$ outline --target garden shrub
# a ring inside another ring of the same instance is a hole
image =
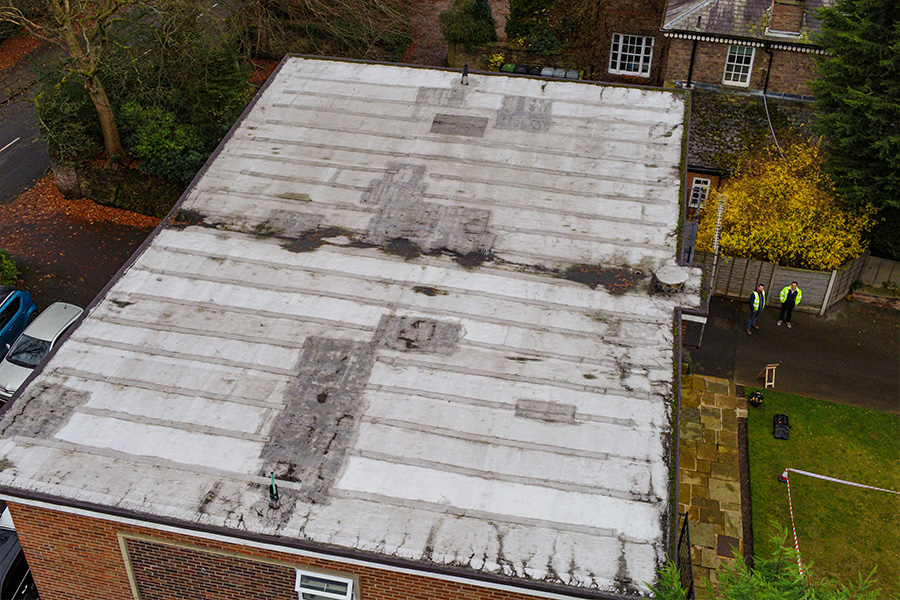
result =
[[[562,43],[555,33],[551,30],[549,26],[543,23],[539,23],[533,29],[527,39],[528,49],[531,51],[542,54],[552,54],[558,52],[562,49]]]
[[[555,0],[509,0],[509,13],[506,21],[505,30],[509,39],[526,37],[531,34],[536,25],[546,18]]]
[[[17,283],[19,276],[19,271],[13,259],[8,251],[0,248],[0,285],[13,285]]]
[[[492,15],[489,0],[455,0],[453,6],[439,15],[442,33],[446,41],[460,43],[473,46],[490,42],[497,40],[496,29],[496,23]]]
[[[701,250],[711,252],[718,220],[717,211],[719,198],[723,198],[724,206],[720,224],[720,250],[724,255],[771,262],[790,267],[825,271],[835,269],[847,261],[861,255],[867,249],[863,235],[870,229],[872,222],[872,209],[848,210],[841,206],[831,178],[822,170],[823,156],[819,146],[797,143],[786,148],[783,156],[771,147],[747,152],[740,157],[737,167],[726,184],[713,190],[701,214],[696,246]]]
[[[122,120],[128,132],[126,143],[132,155],[140,161],[141,167],[149,173],[163,178],[173,183],[187,184],[204,163],[209,154],[204,147],[196,127],[180,122],[174,113],[159,106],[143,107],[134,102],[128,102],[121,107]]]
[[[80,79],[76,77],[65,78],[61,80],[54,78],[58,83],[46,85],[35,100],[40,134],[47,144],[50,155],[55,159],[65,161],[73,161],[96,155],[102,148],[102,138],[95,109]]]

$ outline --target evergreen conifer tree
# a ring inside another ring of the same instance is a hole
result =
[[[880,222],[871,235],[873,249],[900,259],[900,3],[896,0],[837,0],[834,5],[822,11],[822,29],[816,41],[827,52],[818,59],[819,79],[812,83],[829,158],[827,166],[844,201],[855,207],[870,202],[880,209]]]

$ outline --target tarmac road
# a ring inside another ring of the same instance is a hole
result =
[[[26,101],[15,101],[0,106],[0,203],[8,202],[30,187],[45,174],[50,166],[50,161],[46,145],[39,135],[34,105]]]
[[[36,51],[28,59],[6,71],[0,81],[0,204],[6,203],[34,184],[50,168],[50,161],[46,145],[39,135],[35,105],[28,100],[38,92],[35,73],[45,64],[57,58],[59,53],[53,48],[44,48]]]
[[[698,328],[691,328],[686,336],[685,351],[691,356],[692,368],[696,373],[732,379],[738,385],[764,388],[764,380],[756,378],[767,364],[778,363],[774,390],[888,412],[900,413],[900,311],[857,302],[841,301],[821,316],[794,311],[791,328],[776,325],[780,304],[767,307],[757,320],[761,328],[748,336],[744,330],[749,311],[748,302],[716,298],[710,301],[710,312],[700,348],[696,348]]]

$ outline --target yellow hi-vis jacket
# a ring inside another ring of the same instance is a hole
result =
[[[754,311],[758,311],[765,307],[766,301],[765,292],[760,293],[755,290],[750,294],[750,305]]]
[[[786,301],[791,290],[790,286],[786,286],[781,290],[780,295],[780,299],[783,304]],[[802,295],[802,293],[798,285],[796,292],[796,297],[794,302],[794,306],[799,305]]]

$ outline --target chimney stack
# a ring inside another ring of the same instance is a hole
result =
[[[803,22],[805,4],[804,0],[772,0],[769,24],[768,29],[772,32],[777,32],[797,35],[800,33]]]

